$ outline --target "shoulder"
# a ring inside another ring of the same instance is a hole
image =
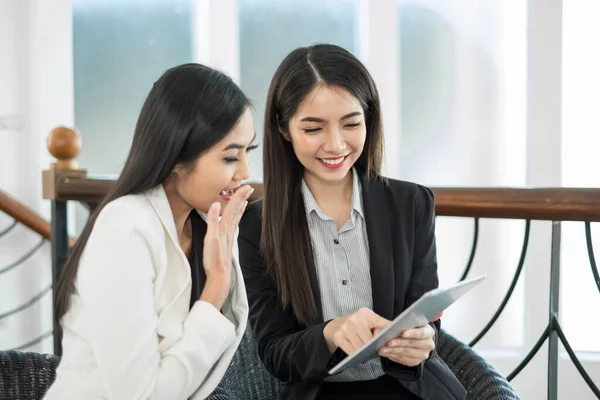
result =
[[[152,236],[162,231],[159,218],[144,194],[138,194],[136,195],[127,195],[114,200],[105,205],[99,213],[96,219],[91,235],[108,239],[119,240],[127,239],[130,235],[134,234],[144,236]]]
[[[427,202],[433,202],[435,199],[433,191],[426,186],[413,182],[393,179],[389,178],[384,178],[391,192],[396,196],[402,196],[412,200],[418,203]]]
[[[366,182],[367,186],[371,186],[375,185],[380,190],[387,195],[396,207],[417,209],[429,208],[433,209],[435,202],[435,197],[433,191],[426,186],[416,183],[408,181],[389,178],[385,177],[378,179],[368,179]]]
[[[433,191],[429,188],[423,185],[408,181],[399,180],[388,178],[381,179],[372,179],[367,181],[368,189],[374,188],[373,194],[369,194],[364,191],[369,201],[381,205],[382,210],[375,209],[371,206],[372,212],[377,213],[389,214],[389,218],[394,221],[393,225],[409,229],[420,226],[423,224],[430,225],[435,221],[435,199]],[[380,195],[385,201],[377,203],[376,195]]]
[[[80,289],[89,288],[98,283],[106,283],[109,279],[134,280],[144,279],[149,283],[155,276],[156,265],[163,262],[166,253],[165,238],[165,232],[157,215],[145,196],[141,194],[124,196],[110,202],[101,209],[93,225],[89,238],[81,254],[79,265],[77,283]]]
[[[393,219],[402,224],[408,223],[413,220],[415,224],[420,221],[429,220],[435,217],[435,199],[433,191],[429,188],[423,185],[408,181],[382,177],[380,178],[374,178],[364,179],[363,184],[363,201],[366,203],[371,203],[371,211],[375,213],[389,213]],[[380,205],[373,209],[373,204]]]

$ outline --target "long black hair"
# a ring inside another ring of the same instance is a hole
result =
[[[356,163],[361,172],[375,178],[380,178],[383,150],[383,131],[379,96],[374,81],[363,64],[347,50],[335,45],[321,44],[295,49],[283,61],[273,77],[268,94],[265,115],[263,153],[264,194],[262,212],[261,250],[270,271],[274,278],[283,306],[290,307],[299,321],[307,323],[316,315],[316,304],[311,288],[309,274],[314,263],[310,239],[301,192],[301,182],[304,168],[296,156],[289,138],[289,122],[306,96],[318,85],[343,88],[357,98],[363,109],[366,127],[366,141],[364,149]]]
[[[94,211],[79,237],[66,262],[55,292],[55,309],[54,318],[57,323],[68,310],[70,296],[74,291],[74,283],[77,273],[79,261],[99,213],[106,204],[125,195],[141,193],[161,184],[171,173],[176,165],[192,168],[199,156],[224,138],[235,125],[250,104],[249,100],[237,85],[226,75],[209,67],[197,64],[185,64],[167,70],[153,86],[144,103],[137,122],[132,144],[123,169],[114,187]]]

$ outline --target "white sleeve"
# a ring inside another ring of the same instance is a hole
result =
[[[183,324],[183,337],[161,357],[157,332],[157,316],[154,299],[154,272],[151,246],[141,227],[132,222],[131,218],[105,209],[98,218],[80,261],[77,282],[77,288],[85,313],[86,323],[90,333],[90,344],[96,357],[102,384],[110,399],[187,399],[204,381],[223,353],[235,341],[235,326],[210,303],[199,301],[193,306]]]

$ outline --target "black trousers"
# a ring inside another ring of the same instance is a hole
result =
[[[421,400],[420,398],[402,386],[397,380],[386,375],[377,379],[366,381],[338,382],[324,382],[318,400],[356,400],[360,399],[395,400]]]

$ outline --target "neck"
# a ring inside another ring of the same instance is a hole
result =
[[[169,180],[162,184],[165,191],[171,210],[174,219],[177,236],[181,243],[186,223],[191,212],[193,208],[187,204],[179,194],[175,188],[173,180]]]
[[[352,170],[350,170],[348,174],[340,181],[324,181],[320,179],[312,174],[304,173],[304,179],[313,196],[319,205],[330,202],[332,199],[336,199],[351,202],[353,186],[353,181]]]

